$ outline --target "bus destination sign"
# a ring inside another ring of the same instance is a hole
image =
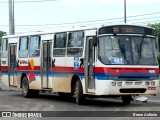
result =
[[[127,25],[122,25],[120,26],[118,25],[114,26],[107,26],[100,28],[98,33],[99,35],[104,34],[137,34],[150,35],[155,36],[155,31],[152,29],[150,29],[146,27],[135,26]]]

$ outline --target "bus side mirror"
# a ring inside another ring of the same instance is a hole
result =
[[[96,46],[97,46],[97,37],[95,36],[93,36],[93,44],[91,45]]]

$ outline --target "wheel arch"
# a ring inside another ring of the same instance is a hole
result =
[[[21,78],[20,82],[21,80],[20,86],[22,89],[22,81],[24,77],[27,77],[26,73],[22,73]]]
[[[82,83],[79,76],[75,74],[72,76],[71,83],[71,93],[73,93],[75,89],[76,82],[78,79],[81,83],[81,86],[82,84]],[[84,86],[82,86],[82,87],[83,87]]]

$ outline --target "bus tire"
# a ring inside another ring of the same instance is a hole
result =
[[[78,105],[82,105],[84,101],[84,98],[82,86],[80,80],[77,80],[76,83],[75,90],[76,102]]]
[[[28,98],[33,97],[37,97],[39,95],[39,91],[37,90],[33,90],[29,89],[29,84],[28,79],[25,75],[25,77],[23,77],[22,84],[22,93],[24,97]]]
[[[127,104],[125,105],[130,104],[131,100],[132,100],[132,96],[130,95],[126,95],[128,96],[122,96],[122,98],[123,104]]]

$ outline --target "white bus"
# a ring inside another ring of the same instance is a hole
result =
[[[156,51],[156,42],[154,29],[147,27],[131,25],[124,25],[116,25],[104,26],[95,28],[77,29],[57,31],[45,33],[39,33],[3,36],[2,41],[2,55],[1,62],[2,82],[9,86],[22,88],[23,97],[33,97],[39,94],[39,91],[49,91],[52,93],[58,93],[60,96],[71,97],[75,95],[77,104],[82,104],[86,96],[99,97],[122,97],[123,103],[128,104],[131,102],[132,96],[139,95],[157,95],[159,83],[158,77],[159,73]]]

